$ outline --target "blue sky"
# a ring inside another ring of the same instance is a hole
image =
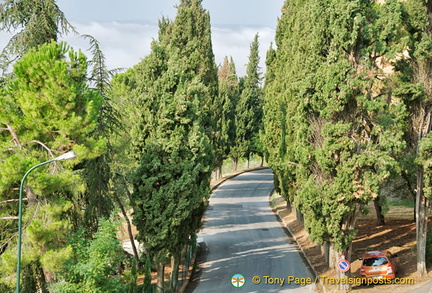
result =
[[[98,40],[105,54],[109,68],[129,68],[136,64],[150,52],[150,42],[157,37],[158,29],[157,24],[159,19],[164,16],[174,20],[176,13],[175,5],[180,1],[167,0],[58,0],[57,4],[64,13],[66,17],[77,29],[80,34],[90,34]],[[265,71],[265,54],[274,38],[277,22],[284,0],[202,0],[202,6],[210,12],[212,31],[213,47],[217,65],[223,61],[224,56],[232,56],[236,65],[238,75],[244,75],[249,53],[249,47],[256,33],[259,33],[261,63],[262,71]],[[78,36],[70,34],[61,38],[75,48],[87,52],[89,46],[87,41]],[[8,38],[4,33],[0,33],[0,47],[4,47]]]

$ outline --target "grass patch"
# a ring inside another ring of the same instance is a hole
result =
[[[388,205],[391,206],[402,206],[407,207],[414,208],[415,204],[414,202],[406,200],[401,200],[397,201],[388,201]]]
[[[231,159],[227,159],[223,161],[222,170],[222,176],[235,172],[234,165]],[[259,167],[261,163],[261,158],[258,156],[251,156],[251,158],[249,162],[249,167],[250,168]],[[240,158],[238,163],[237,170],[241,170],[246,169],[248,168],[247,166],[248,164],[246,159],[242,158]]]

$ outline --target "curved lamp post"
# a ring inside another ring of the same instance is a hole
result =
[[[18,241],[17,272],[16,293],[20,293],[20,281],[21,261],[21,251],[22,217],[22,201],[23,189],[25,180],[29,173],[38,167],[45,165],[54,161],[67,160],[76,158],[75,152],[71,151],[60,156],[55,158],[36,165],[31,168],[26,172],[21,181],[19,192],[19,202],[18,225]]]

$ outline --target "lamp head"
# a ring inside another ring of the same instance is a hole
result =
[[[74,151],[70,151],[66,153],[65,153],[54,159],[56,161],[64,160],[68,160],[76,158],[76,153],[75,155]]]

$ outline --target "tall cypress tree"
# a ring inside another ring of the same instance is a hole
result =
[[[426,243],[429,202],[432,194],[432,171],[430,159],[432,152],[431,136],[432,122],[431,118],[432,106],[432,80],[431,76],[432,64],[432,44],[431,40],[432,32],[432,1],[411,0],[402,2],[389,2],[383,14],[398,21],[398,25],[393,28],[393,33],[388,39],[391,57],[395,57],[395,52],[399,54],[395,67],[397,74],[395,96],[402,100],[409,113],[406,117],[407,122],[406,134],[407,148],[406,155],[405,174],[410,174],[415,168],[416,202],[415,210],[416,214],[417,256],[417,271],[420,277],[427,275],[426,264]]]
[[[249,159],[251,153],[258,152],[254,145],[254,137],[258,136],[262,121],[262,113],[261,90],[260,86],[261,80],[261,74],[259,64],[259,47],[258,34],[256,34],[253,41],[250,46],[249,62],[248,63],[241,94],[237,105],[236,106],[236,142],[232,152],[234,158],[242,157],[248,159]]]
[[[379,196],[381,183],[398,167],[394,156],[403,149],[402,129],[398,115],[404,115],[404,106],[387,99],[388,90],[380,79],[373,78],[380,72],[376,65],[378,43],[374,28],[374,3],[363,1],[286,1],[283,10],[283,15],[278,25],[276,54],[270,53],[273,59],[270,72],[275,75],[266,86],[266,129],[267,141],[275,141],[280,138],[279,147],[268,148],[271,165],[276,167],[284,182],[279,182],[280,186],[289,191],[289,197],[303,213],[306,227],[312,239],[320,243],[328,241],[332,243],[338,259],[344,256],[350,258],[350,245],[355,233],[356,216],[361,206]],[[267,117],[273,109],[281,121]]]
[[[231,149],[235,143],[236,132],[235,125],[236,106],[239,98],[239,81],[237,76],[234,62],[232,58],[225,57],[223,63],[220,68],[218,73],[219,83],[219,94],[215,106],[216,107],[222,110],[219,117],[216,117],[217,137],[217,166],[219,170],[218,174],[221,176],[221,169],[223,161],[226,158],[230,155]]]
[[[134,68],[129,84],[133,85],[133,91],[139,113],[136,126],[132,132],[132,139],[135,145],[135,155],[140,165],[133,177],[134,191],[132,195],[132,202],[134,209],[134,222],[139,232],[137,239],[143,242],[149,258],[158,266],[158,292],[163,290],[164,264],[170,257],[174,258],[173,279],[176,279],[176,267],[182,250],[199,229],[209,191],[210,174],[215,164],[213,134],[215,127],[213,101],[217,92],[217,72],[211,43],[209,14],[202,8],[200,0],[180,1],[175,21],[161,20],[158,40],[153,42],[151,54]],[[175,281],[171,287],[176,287]]]
[[[202,103],[203,107],[201,113],[202,123],[208,133],[213,133],[215,126],[215,117],[220,117],[220,109],[216,108],[213,100],[217,97],[218,89],[217,67],[215,61],[211,39],[210,14],[204,10],[201,4],[202,0],[180,0],[180,4],[177,7],[178,11],[176,17],[171,26],[171,33],[166,41],[169,46],[171,51],[177,52],[181,59],[184,59],[180,61],[185,63],[187,70],[184,74],[190,78],[197,77],[208,89],[208,94],[202,97]]]

